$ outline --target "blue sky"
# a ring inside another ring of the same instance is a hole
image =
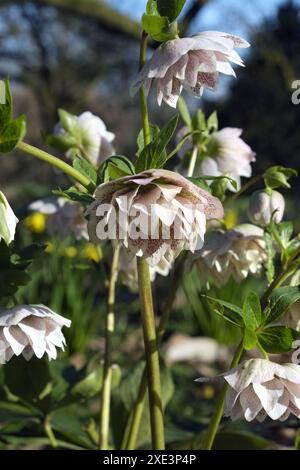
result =
[[[266,17],[272,16],[280,4],[284,3],[284,0],[212,0],[203,9],[198,21],[193,27],[192,33],[202,30],[207,30],[217,29],[243,35],[247,37],[252,28],[259,26],[260,22]],[[139,20],[145,9],[146,0],[123,0],[121,3],[120,0],[107,0],[107,3],[122,12],[128,14],[138,20]],[[192,0],[187,0],[185,9],[191,4]],[[295,0],[295,3],[300,4],[300,0]]]

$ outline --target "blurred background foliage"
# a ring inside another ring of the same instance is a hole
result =
[[[16,152],[0,159],[0,189],[6,193],[22,222],[18,229],[17,246],[24,247],[32,243],[42,244],[47,248],[38,254],[29,271],[31,282],[16,293],[17,303],[43,303],[72,320],[72,328],[66,332],[68,348],[56,363],[13,361],[1,369],[0,418],[0,448],[39,448],[50,445],[45,435],[50,423],[60,447],[95,448],[101,371],[104,346],[103,329],[111,252],[108,246],[96,247],[70,238],[63,240],[49,237],[45,230],[45,216],[35,214],[28,216],[25,205],[32,199],[50,194],[52,189],[68,185],[65,178],[42,163]],[[132,158],[136,152],[136,137],[140,128],[137,99],[129,97],[129,87],[137,68],[139,28],[137,18],[142,2],[138,0],[126,0],[122,3],[96,0],[75,0],[0,1],[0,77],[11,77],[16,114],[26,113],[28,117],[28,141],[41,147],[43,134],[51,132],[57,120],[57,108],[61,107],[75,114],[90,110],[103,118],[109,130],[116,134],[117,152]],[[215,29],[222,29],[246,35],[253,47],[246,54],[246,70],[238,70],[238,80],[228,83],[224,79],[217,94],[208,93],[201,102],[189,101],[191,108],[202,106],[207,113],[217,107],[220,117],[220,127],[235,126],[244,128],[244,138],[257,153],[256,173],[273,164],[300,168],[299,108],[291,103],[291,83],[300,78],[300,7],[297,1],[245,1],[189,0],[181,16],[181,32],[189,34],[206,28],[209,20]],[[239,333],[214,314],[200,296],[201,287],[192,271],[186,278],[177,298],[164,347],[166,363],[169,349],[187,337],[211,337],[225,348],[205,365],[198,358],[172,364],[172,375],[166,366],[163,379],[165,395],[168,446],[172,448],[196,449],[211,413],[218,386],[193,386],[193,379],[202,374],[214,374],[228,365],[231,348]],[[112,416],[112,439],[118,444],[135,397],[135,386],[142,371],[143,348],[139,320],[138,298],[124,287],[118,286],[116,311],[117,321],[113,355],[115,366]],[[269,422],[263,429],[264,438],[254,435],[259,425],[227,424],[215,444],[220,448],[261,448],[274,447],[273,441],[285,445],[293,445],[296,437],[297,422],[291,418],[287,428],[281,428]],[[241,302],[250,289],[262,290],[264,286],[255,280],[249,280],[237,287],[233,282],[219,293],[221,299]],[[156,310],[160,314],[172,284],[172,278],[161,278],[155,286]],[[244,201],[227,213],[228,228],[246,220]],[[161,124],[173,113],[166,106],[158,109],[152,96],[150,104],[152,121]],[[139,446],[149,445],[149,417],[145,414]],[[295,202],[300,192],[295,185],[294,196],[288,203],[288,218],[296,218]]]

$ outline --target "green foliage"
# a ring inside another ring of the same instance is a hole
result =
[[[14,120],[13,119],[13,105],[9,82],[8,80],[5,80],[5,96],[6,100],[4,104],[0,104],[0,153],[8,153],[12,151],[24,137],[26,133],[26,120],[25,116],[21,116]]]
[[[104,161],[99,170],[100,179],[103,183],[111,180],[117,179],[121,177],[128,176],[135,174],[135,168],[132,162],[124,156],[118,155],[109,158]]]
[[[193,130],[192,123],[192,118],[190,114],[189,110],[184,99],[180,96],[178,102],[178,109],[181,117],[186,126],[192,131]]]
[[[164,0],[157,0],[157,9],[160,15],[162,16],[166,16],[170,22],[173,22],[179,15],[183,8],[185,4],[186,0],[168,0],[167,2]]]
[[[274,354],[281,354],[290,352],[293,348],[293,344],[295,341],[300,339],[300,333],[290,328],[282,326],[275,326],[271,327],[265,328],[262,332],[258,334],[258,339],[259,343],[267,353]]]
[[[78,154],[77,153],[75,157],[73,160],[73,167],[83,175],[86,176],[95,186],[97,183],[97,173],[94,167],[85,159]]]
[[[164,168],[163,167],[167,159],[166,148],[170,141],[177,127],[178,121],[178,115],[175,115],[163,128],[159,133],[142,151],[140,155],[136,164],[136,171],[139,172],[148,169]]]
[[[300,299],[300,292],[298,287],[285,286],[280,288],[275,289],[269,299],[266,315],[266,318],[264,322],[265,325],[268,325],[280,319],[286,312],[290,306],[291,306]]]
[[[184,6],[185,0],[169,0],[167,3],[161,0],[148,0],[145,13],[142,17],[142,27],[153,39],[159,42],[163,42],[178,37],[178,27],[175,20]]]
[[[275,166],[270,168],[265,172],[264,177],[265,183],[267,188],[274,189],[281,188],[281,187],[290,189],[289,179],[298,175],[297,171],[293,169],[280,166]]]

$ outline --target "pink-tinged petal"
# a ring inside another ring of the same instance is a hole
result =
[[[262,409],[262,405],[260,400],[255,393],[253,389],[252,385],[250,385],[240,393],[239,399],[241,406],[243,410],[245,419],[249,422],[253,421],[261,410]]]
[[[164,94],[163,100],[171,107],[176,108],[179,97],[182,91],[183,87],[179,80],[175,78],[173,80],[172,87],[172,91],[170,95],[166,95]]]
[[[238,392],[242,391],[246,388],[252,383],[263,383],[272,380],[277,370],[278,365],[267,360],[259,359],[251,359],[246,361],[235,368],[227,372],[223,375],[228,384]]]
[[[26,347],[23,351],[22,354],[26,361],[28,361],[33,357],[34,353],[34,352],[31,346]]]
[[[235,47],[240,48],[249,48],[250,46],[249,42],[248,42],[239,36],[229,34],[225,32],[215,31],[206,31],[201,33],[197,34],[197,37],[204,38],[204,37],[209,38],[218,42],[220,42],[219,41],[227,46],[228,43],[226,41],[230,40],[232,44],[231,48]]]
[[[196,86],[197,82],[198,74],[199,60],[198,55],[192,52],[188,54],[189,60],[185,71],[184,84],[186,86],[192,87],[192,88]]]
[[[3,333],[5,338],[9,344],[15,355],[18,356],[20,355],[29,342],[27,336],[22,332],[18,326],[12,326],[10,327],[4,327],[3,329]]]
[[[211,73],[199,72],[198,75],[197,81],[198,85],[200,85],[214,91],[217,87],[218,83],[218,73]]]
[[[20,323],[19,326],[22,331],[26,334],[30,341],[33,350],[38,359],[39,358],[40,358],[44,355],[46,346],[45,337],[45,332],[42,330],[37,329],[31,326],[27,325],[23,323]]]
[[[262,384],[256,383],[253,384],[253,388],[261,402],[263,407],[271,419],[276,420],[280,418],[286,411],[289,401],[287,396],[283,397],[284,393],[284,386],[278,379],[274,379],[270,381]]]

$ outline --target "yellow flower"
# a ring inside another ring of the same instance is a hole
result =
[[[100,247],[95,245],[91,243],[88,243],[85,247],[83,253],[85,257],[97,263],[102,259],[102,251]]]
[[[77,248],[73,246],[70,246],[66,248],[64,253],[66,257],[72,258],[76,257],[76,256],[78,252]]]
[[[47,246],[45,250],[47,253],[51,253],[54,252],[55,247],[53,243],[51,242],[47,242]]]
[[[27,217],[25,222],[27,227],[33,232],[39,234],[44,232],[46,227],[46,216],[43,214],[36,212]]]
[[[226,214],[224,220],[227,230],[230,230],[236,227],[238,220],[237,212],[233,210],[229,210]]]

